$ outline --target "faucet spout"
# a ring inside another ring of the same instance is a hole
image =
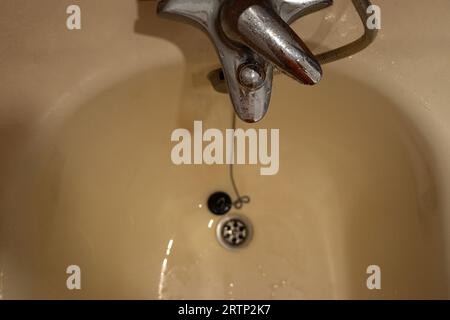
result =
[[[281,71],[304,84],[311,85],[317,84],[322,79],[322,70],[319,63],[311,52],[300,38],[280,16],[276,11],[271,1],[265,0],[232,0],[224,3],[221,12],[221,26],[226,36],[231,40],[246,46],[262,56],[268,61],[274,65]]]

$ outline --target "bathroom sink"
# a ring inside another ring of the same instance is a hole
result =
[[[214,91],[206,75],[219,64],[207,37],[195,28],[156,17],[154,1],[80,0],[84,22],[80,31],[67,31],[65,25],[67,1],[21,1],[21,10],[15,10],[17,1],[7,0],[0,5],[0,253],[0,298],[9,299],[378,299],[449,298],[450,189],[450,119],[448,82],[450,78],[450,4],[444,0],[434,0],[434,9],[426,11],[424,1],[372,1],[383,9],[383,25],[376,43],[358,55],[324,66],[324,80],[315,87],[304,87],[286,76],[275,76],[271,106],[265,119],[257,124],[236,123],[240,128],[280,129],[279,173],[272,176],[260,175],[257,165],[238,165],[233,168],[240,193],[250,196],[252,202],[230,212],[246,216],[254,231],[246,247],[232,251],[219,244],[215,230],[223,217],[210,214],[206,202],[211,193],[222,190],[235,198],[227,165],[174,165],[171,160],[171,134],[177,127],[192,130],[194,121],[202,121],[205,128],[231,129],[233,110],[228,96]],[[349,2],[342,2],[294,24],[299,33],[304,33],[315,53],[354,38],[361,32]],[[67,290],[67,268],[74,264],[81,269],[81,290]],[[381,290],[367,289],[368,268],[375,265],[381,268]],[[410,20],[421,24],[412,33]]]

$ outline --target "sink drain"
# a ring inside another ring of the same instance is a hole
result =
[[[229,215],[221,220],[217,226],[216,233],[219,243],[223,246],[228,249],[236,249],[244,247],[248,244],[251,239],[252,235],[252,227],[250,221],[246,217],[239,215]]]

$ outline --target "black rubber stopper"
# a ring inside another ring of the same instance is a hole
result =
[[[230,211],[232,207],[232,201],[230,197],[227,193],[221,192],[216,192],[211,195],[208,199],[208,207],[211,212],[216,215],[223,215]]]

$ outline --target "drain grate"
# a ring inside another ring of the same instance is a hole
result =
[[[230,215],[221,220],[218,225],[216,234],[219,242],[225,247],[229,249],[233,249],[240,248],[246,246],[251,238],[252,234],[252,227],[250,221],[246,218],[240,215]]]
[[[240,245],[246,240],[248,232],[247,231],[247,226],[241,221],[237,219],[233,219],[228,221],[227,221],[223,227],[222,232],[222,236],[227,243],[231,245]]]

